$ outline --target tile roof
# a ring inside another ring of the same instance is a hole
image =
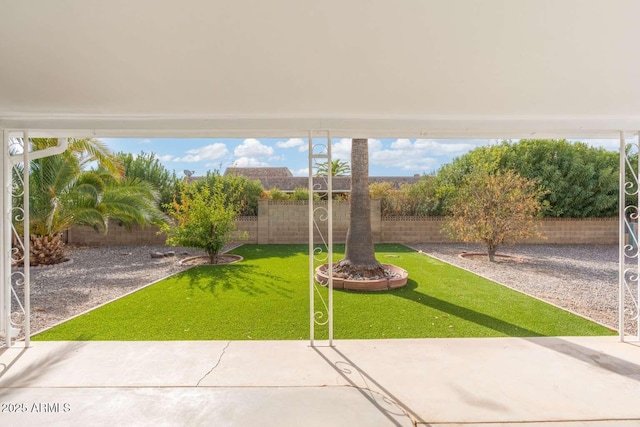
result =
[[[231,174],[244,176],[250,179],[255,179],[268,178],[272,177],[277,178],[293,177],[293,175],[287,167],[230,167],[225,170],[224,175],[229,175]]]
[[[241,175],[251,179],[255,179],[259,180],[265,190],[276,188],[285,193],[292,192],[297,188],[308,188],[308,177],[294,177],[288,168],[284,167],[278,167],[276,168],[229,168],[225,171],[224,175],[232,174]],[[369,177],[369,182],[391,182],[396,189],[403,183],[412,184],[418,182],[422,176],[415,174],[414,176],[392,177]],[[351,180],[351,176],[334,176],[332,180],[333,192],[350,192]],[[320,190],[326,190],[327,187],[326,178],[322,177],[313,177],[314,186]]]

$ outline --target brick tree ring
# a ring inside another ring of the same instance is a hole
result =
[[[386,277],[375,279],[369,279],[347,278],[333,277],[333,288],[358,291],[380,291],[394,289],[402,287],[407,284],[408,276],[408,272],[402,268],[389,264],[382,264],[386,273]],[[323,285],[327,285],[329,277],[327,273],[328,264],[324,264],[317,267],[315,271],[315,277],[316,281]]]
[[[224,265],[236,263],[243,260],[243,256],[232,254],[222,254],[218,256],[218,262],[215,264],[210,264],[208,255],[197,256],[186,258],[180,261],[181,265],[191,266],[200,265]]]

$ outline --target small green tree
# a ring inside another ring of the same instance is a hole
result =
[[[483,243],[486,247],[489,261],[494,262],[498,245],[540,235],[536,230],[536,220],[541,211],[540,199],[545,195],[535,181],[524,178],[512,171],[497,172],[492,174],[483,169],[469,174],[450,204],[450,215],[445,223],[444,230],[452,236],[465,242]]]
[[[163,228],[168,235],[167,244],[184,246],[202,249],[209,255],[209,261],[212,265],[217,263],[219,255],[225,246],[233,240],[233,232],[236,228],[236,220],[242,210],[242,206],[237,195],[225,191],[224,180],[220,179],[208,185],[195,185],[183,184],[180,193],[180,202],[175,201],[168,207],[170,216],[175,220],[174,224],[164,226]]]

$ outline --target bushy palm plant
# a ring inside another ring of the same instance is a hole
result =
[[[138,179],[122,179],[122,168],[105,145],[99,141],[91,139],[71,139],[69,145],[69,149],[63,154],[37,159],[30,162],[29,189],[29,216],[31,265],[60,263],[64,258],[62,232],[73,225],[84,225],[107,232],[109,219],[119,220],[125,226],[135,223],[143,225],[163,222],[164,217],[157,207],[157,193],[150,184]],[[56,145],[56,139],[34,139],[30,141],[31,150],[35,151]],[[19,166],[14,169],[14,181],[18,187],[16,193],[21,195],[23,182],[19,178],[23,169]],[[22,198],[18,196],[13,205],[22,205]],[[88,169],[91,163],[97,164],[96,169]],[[22,231],[22,224],[17,224],[16,229]]]

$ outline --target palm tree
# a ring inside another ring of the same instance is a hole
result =
[[[64,154],[37,159],[30,162],[29,188],[30,242],[31,265],[59,263],[64,260],[64,244],[61,233],[72,225],[86,225],[106,232],[109,219],[116,219],[126,226],[135,223],[143,225],[162,222],[164,217],[157,207],[158,194],[150,184],[138,179],[123,179],[121,166],[101,142],[91,139],[72,139],[69,144],[69,148]],[[56,145],[55,139],[35,139],[29,142],[33,151]],[[22,192],[20,188],[23,184],[20,179],[13,179],[17,187],[17,194]],[[97,162],[98,166],[97,170],[86,170],[90,162]],[[14,168],[15,178],[22,174],[21,167]],[[20,206],[23,200],[19,196],[13,203]],[[22,230],[22,225],[16,224],[16,230]]]
[[[346,239],[345,257],[335,267],[335,272],[342,275],[357,275],[365,278],[384,276],[384,267],[375,259],[375,255],[371,230],[370,201],[368,182],[368,139],[352,139],[351,163],[352,167],[350,207],[351,211],[349,227]]]
[[[347,176],[350,172],[350,168],[349,163],[338,159],[331,161],[331,176]],[[318,163],[318,166],[316,176],[328,176],[329,168],[329,162]]]

